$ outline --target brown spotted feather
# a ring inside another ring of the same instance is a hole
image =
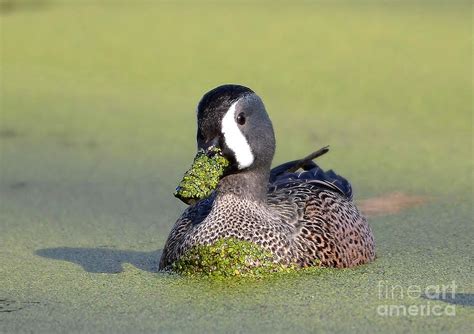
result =
[[[266,205],[231,194],[215,195],[188,208],[174,226],[166,243],[160,265],[161,270],[167,268],[187,250],[196,244],[211,244],[221,238],[231,237],[256,243],[274,254],[275,261],[287,264],[294,263],[303,267],[317,264],[326,267],[350,267],[371,261],[375,258],[374,242],[369,225],[351,200],[338,192],[324,188],[319,184],[306,181],[290,180],[286,183],[280,183],[277,187],[270,185]]]

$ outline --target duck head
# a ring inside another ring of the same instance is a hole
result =
[[[213,89],[203,96],[197,107],[197,141],[198,155],[194,161],[199,161],[198,156],[204,154],[211,159],[217,154],[226,161],[219,176],[219,182],[211,182],[205,186],[214,188],[218,185],[229,191],[236,190],[240,191],[247,186],[256,190],[255,183],[263,183],[266,191],[269,173],[275,150],[275,138],[272,124],[261,99],[249,88],[238,85],[224,85]],[[188,204],[207,196],[197,195],[183,196],[178,187],[176,196]],[[211,175],[204,172],[192,182],[198,184],[206,184]],[[206,189],[201,194],[209,194],[213,189]],[[197,168],[194,164],[189,171]]]

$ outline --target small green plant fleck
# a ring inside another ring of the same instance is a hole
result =
[[[197,154],[190,169],[185,174],[175,191],[174,196],[188,204],[208,197],[217,186],[219,181],[223,174],[225,169],[229,165],[229,161],[226,158],[222,156],[220,149],[214,147],[206,152],[200,150]]]
[[[223,238],[210,245],[198,245],[193,247],[176,261],[172,264],[172,270],[180,274],[188,276],[208,276],[213,278],[242,277],[253,277],[258,278],[268,274],[282,272],[290,272],[296,270],[296,265],[286,265],[275,263],[272,254],[253,243],[232,238]]]

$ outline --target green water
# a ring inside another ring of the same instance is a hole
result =
[[[472,173],[472,10],[470,2],[385,2],[249,3],[227,2],[223,5],[186,2],[175,4],[144,2],[46,2],[40,6],[21,5],[1,14],[0,223],[0,332],[186,332],[207,331],[246,332],[301,332],[328,331],[375,332],[469,332],[474,320]],[[221,83],[241,83],[254,89],[264,100],[275,127],[277,142],[275,164],[298,158],[329,143],[331,152],[318,160],[323,167],[334,169],[351,180],[358,200],[397,191],[430,198],[425,205],[369,220],[376,236],[378,260],[372,264],[353,269],[286,275],[263,280],[236,280],[221,282],[182,278],[155,273],[162,246],[177,216],[186,208],[171,194],[195,155],[195,107],[202,94]],[[382,316],[379,307],[389,305],[455,307],[456,316]],[[409,286],[445,285],[456,282],[456,297],[442,301],[405,295]],[[386,287],[400,286],[405,293],[384,294]]]

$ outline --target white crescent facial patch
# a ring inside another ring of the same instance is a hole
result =
[[[247,140],[239,128],[236,122],[235,117],[236,106],[239,101],[235,101],[230,107],[224,116],[222,120],[221,130],[224,136],[226,145],[234,152],[235,157],[238,164],[238,169],[243,169],[251,166],[254,160],[254,157],[249,144]]]

